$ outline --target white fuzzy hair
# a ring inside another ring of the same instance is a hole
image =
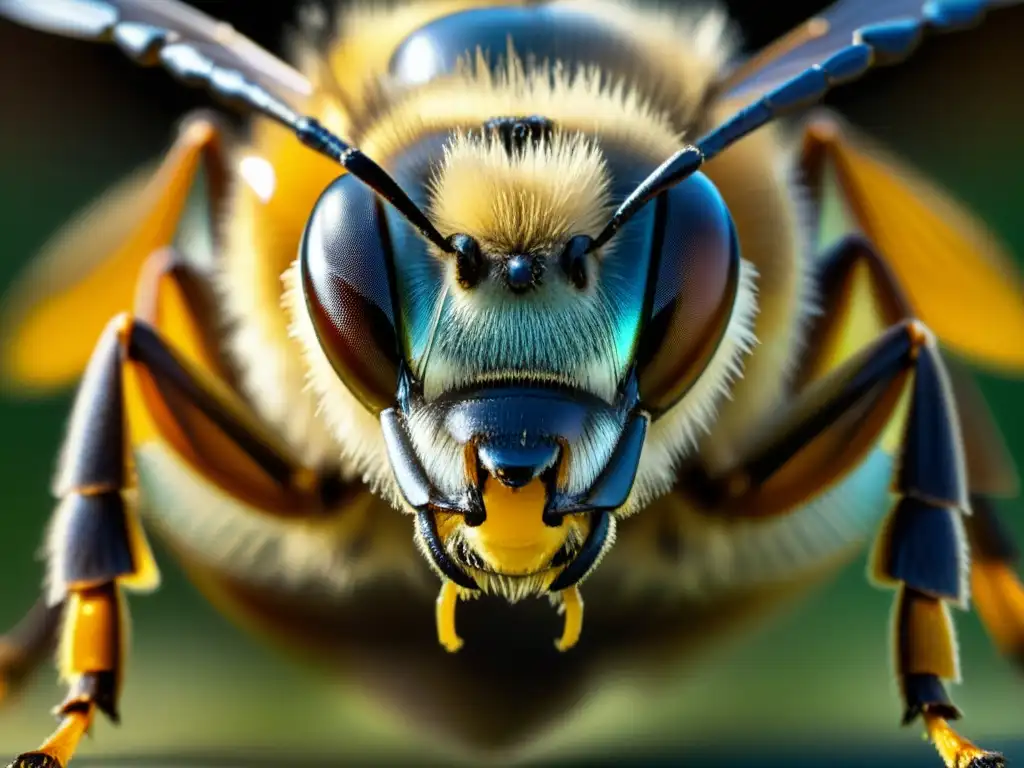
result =
[[[711,432],[721,400],[728,397],[733,382],[742,376],[744,360],[758,343],[753,329],[758,309],[756,285],[757,273],[755,266],[742,260],[737,294],[732,312],[721,342],[708,364],[692,387],[680,401],[650,426],[642,453],[636,481],[630,499],[618,514],[627,515],[636,512],[670,489],[677,479],[676,472],[681,461],[697,450],[700,438]]]

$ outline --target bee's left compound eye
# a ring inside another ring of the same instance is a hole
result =
[[[392,405],[395,399],[400,356],[392,297],[392,256],[383,212],[376,194],[354,177],[346,175],[333,182],[319,199],[308,221],[300,248],[302,283],[307,307],[321,345],[344,384],[361,402],[375,413]]]

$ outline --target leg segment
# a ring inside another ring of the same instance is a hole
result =
[[[88,366],[77,397],[54,490],[60,500],[50,528],[48,540],[48,605],[65,604],[59,660],[61,676],[69,685],[69,694],[55,712],[61,720],[58,729],[34,752],[19,756],[13,766],[66,766],[98,708],[114,721],[118,719],[117,704],[123,665],[122,630],[127,619],[121,595],[121,581],[156,571],[148,548],[132,538],[129,512],[122,494],[127,479],[125,428],[123,416],[121,372],[123,337],[129,328],[126,317],[111,322],[100,340]]]
[[[1018,552],[1009,533],[1000,521],[993,499],[975,494],[972,498],[973,514],[967,520],[967,530],[971,545],[972,560],[971,571],[971,588],[974,605],[994,643],[1001,651],[1024,669],[1024,588],[1017,574]]]
[[[40,598],[20,622],[8,633],[0,637],[0,703],[16,691],[39,665],[55,648],[64,604],[50,606],[45,599]]]
[[[756,515],[760,517],[783,514],[815,496],[854,469],[884,434],[895,431],[888,427],[905,388],[906,367],[873,373],[873,353],[896,326],[912,318],[907,303],[884,264],[869,242],[857,234],[842,239],[818,260],[819,302],[830,310],[810,332],[805,353],[793,376],[794,409],[749,432],[749,442],[741,448],[736,465],[716,473],[701,465],[683,468],[684,485],[702,497],[707,507],[729,515]],[[781,431],[801,425],[784,456],[773,447]],[[827,401],[838,397],[846,386],[846,403],[834,401],[829,412],[823,410]]]
[[[961,717],[959,710],[953,705],[942,683],[942,679],[955,680],[959,678],[958,658],[952,620],[944,601],[905,585],[899,590],[895,606],[895,622],[896,636],[895,659],[900,681],[900,687],[906,706],[903,723],[909,724],[919,717],[923,719],[929,737],[947,766],[951,768],[998,768],[1006,764],[1001,755],[983,750],[961,736],[949,726],[949,721]]]
[[[914,173],[866,142],[834,116],[823,115],[810,121],[804,138],[802,164],[806,182],[819,198],[824,194],[828,167],[857,226],[872,239],[857,235],[847,237],[824,259],[819,282],[828,317],[815,328],[797,382],[803,386],[835,362],[836,339],[844,336],[844,328],[863,326],[864,313],[849,312],[856,303],[856,283],[868,284],[875,313],[891,322],[916,315],[935,329],[941,340],[969,356],[1004,363],[1021,349],[1015,323],[1020,305],[1015,271],[1007,257],[967,211]],[[994,419],[966,369],[954,365],[948,370],[959,419],[973,513],[963,519],[972,545],[971,588],[974,605],[998,648],[1024,664],[1024,589],[1017,575],[1010,532],[999,525],[993,499],[1018,497],[1021,488],[1015,466]],[[865,267],[858,282],[857,261]],[[880,244],[884,258],[872,243]]]
[[[971,547],[971,589],[973,604],[996,647],[1024,669],[1024,588],[1019,577],[1019,551],[1008,528],[1000,520],[997,499],[1014,498],[1020,494],[1020,481],[1010,453],[984,400],[966,372],[953,368],[952,382],[963,427],[972,514],[964,520]]]

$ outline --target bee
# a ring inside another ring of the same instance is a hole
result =
[[[1015,474],[991,415],[954,357],[1015,374],[1024,371],[1024,292],[1005,251],[961,205],[832,114],[812,109],[830,89],[907,58],[928,35],[969,28],[1007,2],[840,1],[753,57],[740,57],[732,24],[719,9],[667,11],[603,0],[526,3],[466,0],[359,7],[341,12],[337,27],[311,13],[285,64],[228,26],[173,0],[0,0],[0,16],[48,32],[114,43],[139,65],[158,66],[253,117],[244,137],[207,111],[187,117],[162,162],[123,181],[65,230],[12,289],[1,356],[7,381],[41,392],[80,383],[52,490],[58,501],[47,535],[48,578],[38,605],[0,645],[0,680],[16,683],[59,636],[58,666],[68,686],[56,732],[13,766],[65,767],[99,713],[116,721],[125,667],[126,592],[154,590],[160,579],[146,536],[158,535],[209,599],[250,629],[340,666],[340,672],[459,744],[492,749],[521,743],[600,683],[600,673],[627,674],[676,661],[694,646],[849,562],[874,537],[871,578],[894,591],[893,656],[906,724],[920,720],[948,768],[1000,766],[1004,761],[952,730],[960,714],[944,685],[960,676],[950,607],[975,606],[998,648],[1024,662],[1024,592],[992,500],[1015,493]],[[844,233],[824,244],[818,234],[826,207],[843,211]],[[209,241],[207,258],[181,245]],[[779,121],[799,118],[795,141]]]

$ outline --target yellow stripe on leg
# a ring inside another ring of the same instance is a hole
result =
[[[83,674],[101,672],[119,672],[123,656],[123,616],[117,586],[111,583],[87,590],[73,591],[69,593],[59,658],[59,667],[63,678],[70,681]]]
[[[960,679],[958,656],[954,625],[946,603],[903,588],[897,598],[897,609],[900,622],[901,657],[900,670],[903,675],[933,675],[943,680],[955,681]]]
[[[1024,589],[1017,575],[1008,564],[996,561],[987,562],[976,559],[972,564],[971,578],[972,594],[975,608],[997,647],[1005,654],[1017,657],[1024,663]]]
[[[48,768],[55,763],[46,761],[46,757],[63,768],[69,764],[84,735],[88,732],[95,709],[91,704],[86,707],[67,713],[54,733],[34,752],[22,754],[11,763],[11,768]]]
[[[968,740],[959,735],[949,724],[945,718],[937,715],[925,713],[924,717],[928,735],[948,768],[1000,768],[1005,765],[1005,761],[1001,755],[981,749]]]

